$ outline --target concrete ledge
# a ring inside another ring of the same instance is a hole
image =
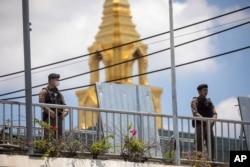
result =
[[[149,162],[142,163],[126,162],[122,160],[103,160],[83,159],[63,158],[51,158],[43,159],[39,157],[33,157],[22,155],[10,155],[0,154],[0,166],[11,167],[9,166],[22,167],[177,167],[177,166],[161,164]],[[178,166],[181,167],[185,167],[183,166]]]

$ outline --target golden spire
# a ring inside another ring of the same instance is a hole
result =
[[[130,12],[128,0],[106,0],[104,4],[104,9],[103,13],[102,22],[99,27],[99,31],[96,36],[95,41],[88,49],[90,53],[94,53],[89,56],[89,63],[90,71],[95,71],[90,74],[90,83],[95,84],[96,82],[100,82],[99,76],[100,72],[99,70],[101,61],[105,67],[119,63],[119,65],[106,68],[105,71],[105,81],[117,81],[121,83],[128,84],[137,84],[137,83],[133,83],[133,79],[131,77],[133,74],[134,63],[137,63],[138,71],[139,74],[145,73],[147,72],[148,60],[145,56],[147,53],[147,46],[142,42],[137,42],[122,46],[123,47],[115,47],[120,45],[139,40],[140,36],[136,30],[135,25],[132,21],[131,12]],[[98,103],[96,94],[95,87],[92,86],[87,89],[77,91],[76,93],[79,100],[79,106],[98,107]],[[98,118],[98,114],[88,111],[79,112],[79,128],[85,128],[95,126],[97,122]],[[160,97],[162,93],[162,88],[151,87],[153,98],[154,105],[156,113],[161,113],[161,102]],[[138,85],[148,85],[147,75],[141,75],[138,77]],[[156,117],[157,121],[157,126],[161,128],[161,119]],[[109,48],[113,48],[114,49],[104,50]],[[134,60],[129,62],[128,60]],[[126,61],[126,63],[120,63]]]
[[[131,13],[129,8],[129,4],[127,0],[106,0],[104,4],[104,9],[103,13],[102,22],[98,29],[100,29],[96,36],[96,40],[90,48],[89,46],[89,52],[94,52],[109,48],[130,42],[141,39],[139,35],[135,29],[135,26],[132,21]],[[105,66],[107,66],[143,56],[147,54],[147,46],[141,42],[137,42],[129,45],[98,53],[99,54],[94,54],[89,57],[89,64],[91,71],[99,68],[99,64],[101,60]],[[132,76],[133,68],[133,63],[136,61],[133,61],[105,69],[106,81],[115,80],[121,78],[125,78],[127,79],[117,81],[124,83],[132,83],[132,79],[127,77]],[[147,59],[146,57],[138,59],[139,73],[145,73],[147,69]],[[99,71],[91,73],[90,80],[91,83],[99,82]],[[139,77],[139,84],[146,85],[148,84],[147,78],[146,74]]]
[[[117,45],[125,43],[136,40],[138,40],[140,37],[136,30],[135,31],[135,26],[132,21],[131,13],[129,8],[129,4],[127,0],[106,0],[104,6],[103,16],[101,25],[99,26],[100,30],[96,36],[96,41],[100,42],[98,43],[103,43],[111,45]]]

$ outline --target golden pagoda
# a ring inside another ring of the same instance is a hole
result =
[[[146,73],[147,71],[148,62],[147,57],[142,57],[147,54],[147,46],[142,42],[137,42],[122,46],[123,47],[115,47],[123,44],[138,40],[140,39],[140,36],[136,30],[134,25],[132,21],[131,13],[129,8],[129,4],[127,0],[106,0],[104,4],[104,8],[102,22],[99,28],[99,32],[97,34],[95,38],[95,42],[88,49],[90,53],[96,53],[89,56],[89,66],[91,71],[94,70],[99,69],[100,63],[101,62],[106,66],[108,66],[122,62],[132,59],[138,58],[140,59],[135,60],[105,69],[105,80],[107,81],[116,80],[122,78],[126,79],[119,80],[119,83],[126,84],[133,84],[132,78],[126,78],[132,75],[133,75],[133,64],[138,63],[138,73]],[[96,87],[92,86],[87,89],[77,91],[76,94],[78,98],[79,106],[94,107],[98,107],[98,103],[95,88]],[[80,129],[86,129],[96,125],[97,121],[97,114],[89,111],[80,111],[78,116]],[[161,98],[162,90],[161,88],[151,87],[152,94],[154,106],[155,113],[161,113]],[[93,84],[99,81],[99,71],[90,73],[90,83]],[[147,75],[140,75],[139,78],[139,85],[148,85]],[[157,127],[160,128],[162,127],[160,118],[157,118]],[[116,48],[109,50],[101,51],[110,48],[114,47]]]

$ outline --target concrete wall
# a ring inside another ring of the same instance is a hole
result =
[[[8,155],[0,154],[0,166],[10,167],[171,167],[171,165],[168,165],[153,163],[148,162],[144,163],[140,163],[126,162],[122,160],[102,160],[82,159],[61,158],[56,158],[44,159],[44,160],[38,157],[34,157],[15,155]],[[173,167],[177,167],[179,166],[175,166]],[[183,167],[185,166],[181,166],[179,167]]]

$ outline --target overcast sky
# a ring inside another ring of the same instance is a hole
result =
[[[91,46],[99,29],[98,28],[101,22],[104,0],[42,0],[32,0],[30,2],[31,42],[31,65],[34,67],[86,54],[88,53],[87,48]],[[184,66],[176,69],[177,84],[178,114],[184,116],[191,116],[190,103],[191,99],[197,95],[196,86],[201,83],[207,83],[209,86],[209,96],[214,103],[219,114],[219,118],[232,119],[240,119],[237,106],[237,96],[250,96],[250,49],[237,52],[213,59],[194,64]],[[22,22],[22,1],[18,0],[0,0],[0,76],[5,74],[24,70],[23,45]],[[248,23],[247,25],[183,46],[176,48],[176,64],[181,64],[248,46],[250,45],[250,27]],[[238,9],[249,6],[249,0],[174,0],[174,27],[177,28]],[[142,38],[168,31],[169,30],[168,7],[168,0],[129,0],[132,17],[133,22],[136,24],[136,29]],[[250,21],[250,8],[243,11],[224,17],[175,32],[175,45],[207,35],[244,22]],[[61,74],[61,78],[63,78],[89,71],[87,56],[73,61],[32,71],[32,86],[36,85],[46,83],[48,74],[53,72]],[[163,114],[172,114],[171,87],[171,72],[168,70],[148,75],[150,85],[163,88],[162,101]],[[23,74],[0,78],[0,94],[25,88],[24,87],[24,78]],[[156,70],[170,66],[170,53],[169,51],[149,56],[149,64],[148,71]],[[169,34],[168,34],[142,42],[148,45],[148,53],[169,47]],[[61,82],[60,89],[69,88],[89,84],[89,74],[69,80]],[[68,105],[77,106],[78,102],[75,94],[75,90],[63,92]],[[24,92],[0,97],[5,98],[24,95]],[[41,87],[33,90],[33,94],[39,93]],[[38,97],[34,96],[33,102],[38,102]],[[16,101],[24,101],[24,99],[16,99]]]

